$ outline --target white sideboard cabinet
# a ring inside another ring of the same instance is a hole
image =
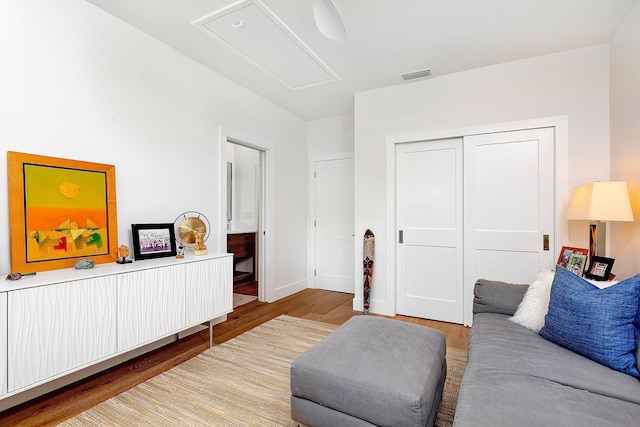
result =
[[[166,335],[181,330],[186,324],[185,314],[187,310],[185,304],[186,282],[185,274],[186,266],[181,265],[147,270],[118,276],[118,351],[124,351]]]
[[[232,311],[233,289],[232,254],[215,253],[202,256],[188,256],[183,259],[167,258],[140,261],[129,264],[99,264],[89,270],[66,269],[40,273],[0,285],[0,306],[8,316],[0,316],[0,399],[15,394],[169,336],[224,315]]]
[[[229,254],[221,261],[209,263],[194,263],[185,272],[186,283],[185,304],[188,309],[186,313],[186,324],[197,325],[232,311],[233,307],[233,255]],[[210,286],[210,283],[221,283],[225,286]]]
[[[116,352],[116,301],[115,284],[111,277],[106,276],[8,292],[8,392],[14,391],[44,379],[108,356]]]
[[[7,393],[7,365],[6,361],[7,357],[7,316],[0,315],[0,396],[1,396]],[[7,313],[7,293],[3,291],[0,295],[0,313]]]

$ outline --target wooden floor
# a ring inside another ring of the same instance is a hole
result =
[[[75,415],[197,355],[208,348],[208,330],[185,338],[108,370],[34,400],[0,413],[0,425],[23,426],[52,426]],[[320,290],[308,289],[271,304],[255,301],[237,308],[228,316],[228,320],[214,327],[214,344],[222,343],[282,314],[340,325],[351,317],[363,313],[351,310],[353,295]],[[469,334],[469,328],[458,325],[402,316],[396,316],[397,319],[438,329],[445,333],[448,346],[466,350]]]
[[[258,296],[258,282],[254,280],[237,284],[234,283],[233,288],[233,292],[245,295]]]

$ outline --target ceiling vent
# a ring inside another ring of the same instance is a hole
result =
[[[192,25],[219,42],[261,70],[291,89],[301,89],[339,80],[336,74],[277,16],[260,0],[243,0],[193,21]]]
[[[423,70],[408,72],[400,75],[404,81],[407,81],[424,78],[431,77],[432,75],[431,69],[425,69]]]

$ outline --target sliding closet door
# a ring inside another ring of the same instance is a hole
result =
[[[398,231],[396,249],[397,261],[397,313],[412,316],[458,323],[463,321],[463,232],[462,137],[443,140],[407,143],[396,145],[396,180],[397,202],[396,210]]]
[[[483,278],[518,283],[531,283],[540,270],[553,268],[555,248],[554,161],[554,128],[535,129],[464,137],[464,233],[465,324],[470,324],[472,320],[473,285],[478,278]]]
[[[396,312],[400,314],[469,325],[472,321],[473,287],[478,278],[520,283],[531,283],[539,271],[554,268],[555,216],[555,150],[554,127],[487,134],[448,139],[396,144]]]

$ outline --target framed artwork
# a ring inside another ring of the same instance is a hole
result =
[[[175,256],[177,255],[175,235],[174,227],[173,223],[163,223],[159,224],[132,224],[132,229],[134,256],[135,261],[163,257]]]
[[[569,261],[570,256],[575,253],[587,256],[588,254],[588,249],[563,246],[560,252],[557,264],[562,266],[566,268]]]
[[[11,267],[14,272],[26,273],[72,267],[77,260],[89,257],[97,263],[115,262],[117,258],[117,232],[115,166],[15,152],[7,152],[11,250]]]
[[[592,258],[591,263],[587,271],[585,271],[585,277],[595,280],[599,281],[603,281],[610,280],[611,271],[615,260],[616,259],[597,256],[594,255]]]
[[[587,259],[587,255],[584,255],[580,253],[572,253],[569,257],[569,259],[566,266],[567,270],[572,272],[581,277],[583,274]]]

